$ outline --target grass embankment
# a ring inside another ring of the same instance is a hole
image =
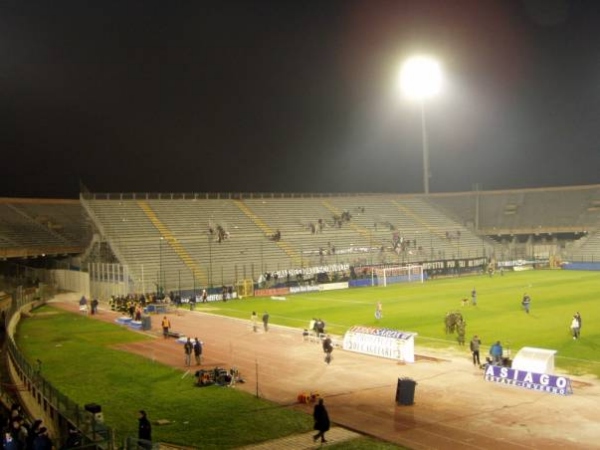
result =
[[[43,376],[78,404],[96,403],[102,406],[106,424],[115,430],[118,444],[127,436],[137,436],[137,410],[145,409],[152,421],[168,418],[171,424],[153,427],[153,440],[163,442],[206,449],[222,449],[233,448],[312,430],[312,418],[308,415],[277,405],[236,390],[213,386],[200,389],[193,386],[192,379],[179,369],[172,368],[142,357],[114,349],[117,344],[128,343],[151,338],[114,325],[46,306],[35,311],[32,316],[21,321],[16,338],[18,345],[30,361],[41,359]],[[341,449],[395,449],[400,448],[365,437],[331,447]]]

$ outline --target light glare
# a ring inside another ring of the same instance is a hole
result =
[[[417,56],[409,59],[402,65],[400,76],[400,84],[402,91],[407,97],[419,100],[424,100],[437,94],[441,90],[442,75],[440,66],[438,62],[432,58],[425,56]]]

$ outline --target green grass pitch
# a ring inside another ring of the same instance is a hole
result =
[[[432,280],[422,283],[404,283],[384,287],[360,288],[291,295],[279,300],[266,297],[198,305],[219,314],[248,319],[253,309],[261,316],[264,311],[269,311],[271,323],[301,328],[307,327],[311,318],[321,318],[327,323],[326,331],[341,336],[351,325],[369,325],[419,333],[415,344],[436,347],[458,347],[456,334],[445,334],[444,319],[447,312],[460,311],[466,321],[466,353],[468,353],[468,342],[474,334],[480,335],[485,348],[498,339],[515,355],[520,348],[526,346],[557,350],[556,366],[573,374],[592,373],[600,377],[600,332],[597,324],[600,319],[600,272],[549,270],[510,272],[492,277],[482,275]],[[578,310],[582,317],[582,334],[580,340],[573,340],[569,328],[573,316]],[[532,298],[529,315],[522,308],[520,302],[525,292]],[[383,304],[383,318],[376,321],[375,312],[377,300]],[[475,288],[477,292],[477,306],[471,306],[471,292]],[[463,297],[469,300],[466,306],[461,305]]]
[[[498,339],[511,348],[513,356],[523,345],[557,350],[556,366],[573,374],[593,374],[600,377],[598,319],[600,315],[600,272],[548,271],[508,272],[503,276],[473,276],[433,280],[422,283],[392,285],[388,287],[361,288],[286,296],[285,301],[264,297],[196,305],[198,310],[247,319],[254,309],[260,316],[265,311],[269,312],[272,324],[296,327],[301,332],[313,317],[323,318],[331,334],[342,335],[351,325],[369,325],[418,332],[417,345],[452,349],[470,357],[468,347],[460,349],[454,335],[445,335],[444,318],[448,311],[460,311],[467,321],[467,340],[475,333],[481,336],[486,346]],[[233,448],[311,429],[310,417],[269,403],[238,391],[207,388],[198,391],[177,369],[157,364],[150,360],[113,349],[114,344],[151,338],[93,319],[44,307],[36,311],[32,318],[21,321],[16,338],[19,346],[31,361],[43,359],[43,374],[65,394],[82,405],[93,400],[105,406],[107,423],[115,429],[117,440],[136,434],[136,412],[142,403],[152,418],[163,417],[165,404],[170,405],[172,424],[155,430],[155,439],[184,445],[202,443],[202,448],[212,449]],[[363,438],[344,444],[344,448],[394,448],[394,446]],[[578,310],[583,318],[582,338],[576,341],[571,338],[569,327],[572,316]],[[478,306],[462,306],[462,298],[469,298],[473,287],[478,291]],[[532,297],[531,312],[526,314],[519,303],[525,291]],[[199,420],[210,417],[211,427],[190,425],[191,416]],[[377,322],[374,315],[377,301],[383,303],[383,318]],[[190,402],[190,397],[203,396],[203,401]]]

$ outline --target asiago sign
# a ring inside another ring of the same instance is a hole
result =
[[[484,373],[484,380],[492,382],[521,387],[526,389],[562,395],[568,395],[573,394],[570,379],[566,377],[520,370],[504,367],[488,365]]]

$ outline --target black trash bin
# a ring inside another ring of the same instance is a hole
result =
[[[397,404],[402,405],[414,405],[414,395],[417,382],[409,378],[398,378],[397,388],[396,395],[396,400]]]
[[[141,317],[141,329],[147,331],[147,330],[151,330],[151,316],[147,315]]]

